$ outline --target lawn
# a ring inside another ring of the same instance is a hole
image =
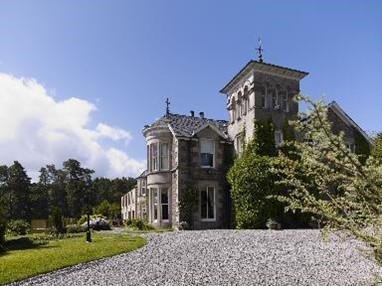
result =
[[[147,243],[142,237],[123,234],[92,233],[93,243],[85,243],[85,235],[71,237],[71,238],[47,240],[44,237],[31,235],[22,237],[17,237],[9,239],[6,244],[8,251],[4,253],[0,254],[0,285],[34,276],[76,264],[131,251],[143,246]]]

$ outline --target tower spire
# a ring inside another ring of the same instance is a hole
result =
[[[170,104],[169,98],[167,98],[165,102],[166,104],[166,114],[167,116],[170,112],[170,106],[169,108]]]
[[[263,53],[262,44],[261,38],[258,38],[258,44],[259,44],[258,48],[256,48],[258,54],[258,58],[260,63],[263,63],[263,56],[262,51]]]

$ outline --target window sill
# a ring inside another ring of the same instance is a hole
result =
[[[201,219],[201,222],[216,222],[216,221],[215,217],[214,219]]]
[[[215,169],[215,167],[213,166],[200,166],[200,168],[205,169]]]

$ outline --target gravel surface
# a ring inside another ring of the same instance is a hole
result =
[[[344,241],[334,235],[326,242],[321,242],[319,232],[315,230],[286,230],[278,231],[256,230],[209,230],[207,231],[189,231],[150,235],[147,237],[149,241],[148,245],[136,251],[110,258],[79,265],[19,282],[10,285],[66,285],[209,285],[317,285],[363,285],[372,280],[373,274],[382,274],[382,269],[358,253],[358,249],[363,245],[355,241]]]

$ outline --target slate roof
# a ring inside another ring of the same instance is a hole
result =
[[[159,126],[169,126],[175,137],[193,137],[197,131],[201,130],[204,126],[210,125],[214,127],[221,132],[222,135],[224,135],[225,139],[229,139],[227,128],[229,122],[225,120],[217,120],[192,116],[182,115],[169,113],[169,114],[163,116],[152,124],[144,127],[147,128]]]
[[[266,66],[276,68],[282,70],[293,72],[301,74],[301,79],[310,73],[303,71],[286,67],[281,66],[273,64],[262,62],[260,62],[255,60],[251,60],[231,79],[220,91],[220,93],[226,94],[226,88],[232,84],[239,75],[249,67],[254,64]]]

